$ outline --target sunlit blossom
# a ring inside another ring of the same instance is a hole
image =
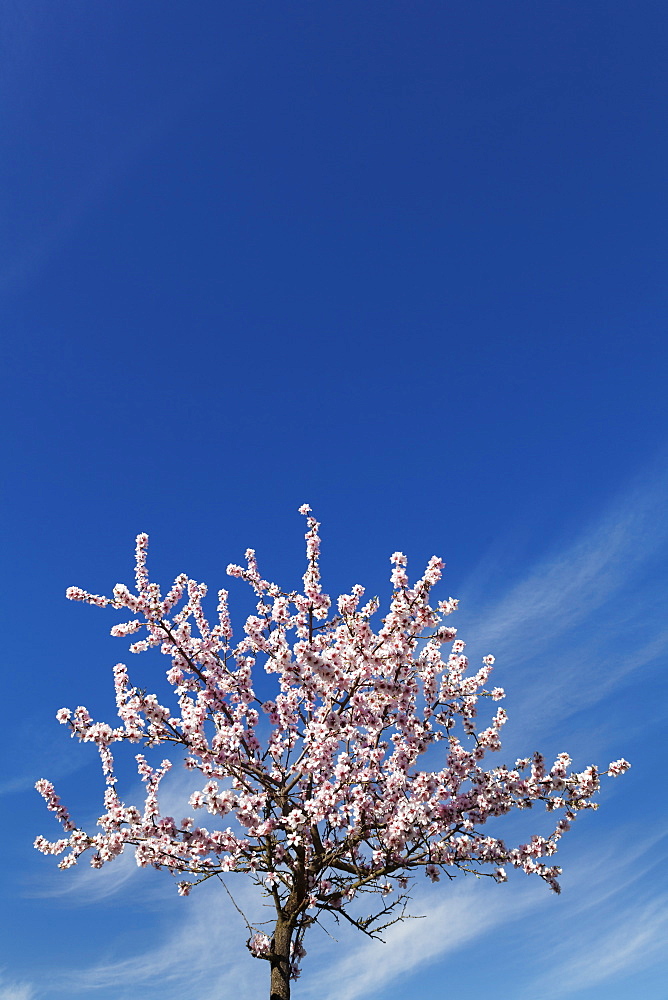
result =
[[[483,759],[498,750],[506,713],[500,706],[488,726],[477,727],[481,698],[503,699],[502,687],[485,687],[495,661],[489,654],[473,673],[455,629],[440,624],[458,605],[452,597],[430,606],[430,590],[440,582],[444,563],[434,555],[421,578],[411,585],[403,552],[392,554],[390,607],[377,623],[378,597],[359,607],[365,589],[358,584],[332,602],[321,585],[319,524],[305,503],[307,564],[301,592],[288,592],[261,576],[254,549],[245,552],[246,567],[230,563],[227,574],[250,585],[258,601],[233,644],[226,589],[218,591],[217,622],[212,628],[203,610],[208,588],[181,573],[163,600],[147,569],[148,536],[136,538],[135,593],[118,583],[108,599],[74,587],[66,591],[69,599],[128,611],[131,617],[110,630],[119,639],[144,630],[129,649],[136,654],[155,647],[171,660],[166,676],[175,693],[171,708],[133,684],[122,662],[113,669],[119,726],[94,721],[84,706],[60,709],[55,717],[79,740],[97,745],[105,778],[105,810],[93,835],[77,827],[48,780],[35,785],[68,836],[52,842],[38,835],[34,846],[44,854],[64,855],[58,867],[71,868],[86,851],[97,869],[130,847],[138,864],[192,876],[177,883],[177,893],[186,897],[198,882],[229,872],[244,872],[276,905],[276,931],[272,938],[255,928],[247,943],[251,953],[296,979],[303,954],[303,935],[317,915],[342,915],[370,935],[403,916],[409,879],[419,871],[435,883],[444,875],[472,872],[505,882],[509,866],[540,877],[557,893],[560,868],[548,862],[579,811],[595,809],[601,774],[620,775],[631,766],[622,757],[602,772],[593,766],[570,772],[570,756],[560,753],[550,769],[540,753],[485,770]],[[140,752],[134,758],[146,792],[143,805],[127,805],[117,794],[111,745],[125,741],[146,747],[169,746],[189,770],[201,771],[205,784],[188,798],[191,809],[209,813],[207,826],[161,814],[159,785],[173,764],[167,757],[156,767]],[[552,832],[513,847],[483,831],[489,820],[541,802],[549,814],[560,813]],[[347,906],[362,895],[373,897],[374,915],[363,922]],[[253,677],[275,686],[270,698],[258,698]],[[418,770],[418,762],[429,751],[430,769]]]

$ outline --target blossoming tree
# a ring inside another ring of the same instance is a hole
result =
[[[380,605],[377,597],[360,606],[364,590],[358,584],[339,598],[335,614],[320,584],[318,524],[305,504],[299,511],[307,517],[307,562],[303,592],[287,592],[261,577],[253,549],[246,552],[247,568],[230,564],[228,574],[246,581],[257,595],[257,612],[246,619],[243,638],[233,644],[226,590],[218,591],[218,622],[211,628],[201,605],[207,588],[181,574],[164,599],[146,571],[147,535],[137,536],[135,594],[119,583],[110,599],[70,587],[68,598],[129,611],[133,620],[111,628],[120,637],[147,630],[130,648],[135,654],[157,645],[172,661],[166,677],[175,690],[178,711],[162,705],[157,696],[131,685],[125,664],[113,668],[120,727],[93,721],[84,706],[56,713],[78,739],[97,744],[107,785],[99,832],[87,833],[73,822],[48,780],[35,785],[64,827],[65,837],[52,843],[39,835],[34,845],[45,854],[65,855],[58,867],[67,869],[89,850],[91,866],[98,868],[132,845],[138,865],[164,869],[179,877],[178,893],[187,897],[194,885],[229,872],[244,872],[274,904],[273,933],[267,934],[249,924],[248,949],[270,963],[270,1000],[289,999],[291,979],[298,977],[305,930],[328,915],[344,919],[372,937],[405,915],[409,879],[421,869],[433,881],[461,870],[506,881],[506,865],[540,876],[557,893],[560,868],[545,863],[580,809],[594,809],[600,774],[595,766],[569,773],[570,757],[561,753],[549,769],[540,754],[486,770],[481,765],[488,752],[498,751],[506,714],[500,706],[488,727],[479,730],[475,723],[479,698],[503,699],[502,688],[486,689],[494,658],[486,655],[479,670],[471,672],[455,629],[440,624],[458,605],[452,598],[430,605],[430,594],[445,564],[432,557],[422,578],[410,586],[403,553],[391,556],[393,593],[388,612],[375,630],[372,621]],[[173,764],[166,759],[156,768],[137,753],[138,772],[147,789],[142,809],[119,798],[111,746],[122,740],[152,748],[167,744],[184,754],[185,767],[204,775],[204,786],[189,798],[193,811],[206,809],[213,819],[206,826],[160,814],[158,784]],[[552,832],[515,847],[482,831],[487,821],[536,802],[559,817]],[[276,680],[272,699],[259,699],[252,682],[258,667]],[[608,775],[622,774],[630,765],[622,759],[609,765]],[[428,752],[433,769],[418,770],[418,760]]]

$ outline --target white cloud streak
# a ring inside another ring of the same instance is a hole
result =
[[[536,562],[518,583],[482,608],[473,582],[465,590],[458,616],[459,635],[467,642],[472,661],[489,652],[498,657],[494,680],[506,688],[513,705],[512,714],[521,718],[522,737],[547,734],[558,723],[560,735],[565,732],[565,719],[609,696],[668,651],[668,635],[663,608],[667,596],[666,577],[656,570],[668,547],[668,524],[664,515],[668,490],[668,466],[662,461],[625,491],[596,522],[589,525],[574,542]],[[505,741],[507,745],[513,728],[509,725]]]
[[[86,969],[74,969],[60,976],[56,985],[61,992],[74,993],[106,992],[118,1000],[136,996],[138,990],[145,996],[178,996],[180,1000],[218,1000],[222,996],[233,996],[240,1000],[248,1000],[263,994],[269,965],[252,959],[243,944],[248,934],[241,917],[234,909],[220,886],[204,886],[187,899],[174,899],[163,906],[164,939],[142,953],[125,957],[112,955],[110,959]],[[244,912],[252,913],[258,910],[258,902],[250,886],[231,878],[235,899]],[[259,919],[267,919],[260,910]]]
[[[521,992],[528,1000],[537,996],[549,1000],[577,994],[603,982],[628,976],[639,968],[648,969],[663,956],[668,925],[668,893],[657,878],[656,868],[665,852],[665,832],[658,828],[656,834],[629,848],[627,844],[635,831],[627,830],[624,837],[611,838],[605,847],[596,854],[591,850],[581,858],[574,875],[567,905],[561,913],[555,914],[552,933],[548,936],[541,934],[541,947],[536,949],[540,966]]]
[[[389,986],[407,979],[418,971],[459,951],[467,945],[491,932],[493,928],[519,918],[532,907],[532,893],[513,888],[504,898],[496,886],[489,887],[466,882],[456,887],[440,886],[440,894],[445,897],[437,901],[438,891],[424,892],[415,895],[411,911],[429,914],[424,920],[411,920],[397,924],[384,933],[385,944],[364,938],[346,940],[346,946],[340,959],[336,953],[329,955],[327,982],[336,985],[329,988],[311,977],[303,996],[327,1000],[358,1000],[379,995]]]
[[[653,854],[663,835],[658,833],[624,854],[624,839],[618,836],[596,845],[571,872],[568,889],[555,906],[555,898],[542,887],[516,881],[502,887],[468,880],[455,886],[430,887],[416,895],[412,911],[429,913],[427,919],[395,925],[385,934],[387,945],[352,937],[341,951],[328,950],[326,979],[311,978],[301,996],[321,1000],[361,1000],[378,995],[435,965],[479,942],[478,954],[485,953],[484,943],[516,923],[523,937],[534,935],[537,945],[526,949],[528,955],[538,956],[538,969],[528,959],[526,969],[517,969],[517,982],[506,986],[507,994],[532,998],[565,997],[596,982],[627,974],[642,964],[647,965],[658,957],[668,918],[664,894],[639,896],[639,888],[656,865]],[[558,945],[546,949],[545,942],[558,941]],[[337,984],[329,990],[322,982]]]
[[[7,977],[1,969],[0,971],[0,1000],[32,1000],[36,996],[34,987],[30,984],[24,981],[20,981]]]
[[[661,467],[642,477],[612,504],[608,511],[595,523],[586,528],[574,542],[540,561],[506,594],[486,609],[476,628],[476,641],[505,649],[512,647],[515,663],[527,659],[551,644],[566,631],[583,622],[620,592],[624,592],[624,601],[620,604],[621,618],[626,614],[629,588],[635,576],[665,547],[668,536],[668,523],[663,515],[668,494],[668,470]],[[468,599],[462,602],[465,606],[472,602]]]
[[[338,943],[311,930],[304,976],[294,991],[305,1000],[367,1000],[415,976],[478,943],[484,951],[484,941],[516,924],[523,938],[535,937],[537,943],[527,945],[527,954],[534,956],[511,986],[514,996],[547,1000],[569,996],[597,983],[625,975],[658,959],[668,920],[667,894],[650,892],[662,831],[625,851],[631,831],[600,841],[571,866],[568,889],[557,905],[544,886],[518,880],[504,887],[474,880],[423,888],[414,894],[411,912],[428,914],[425,920],[408,920],[385,931],[385,946],[344,927],[335,930]],[[144,996],[177,996],[182,1000],[217,1000],[221,996],[234,996],[239,1000],[253,1000],[267,989],[268,965],[251,959],[243,945],[247,931],[223,892],[198,892],[167,907],[165,938],[142,954],[111,959],[87,969],[62,974],[53,985],[67,993],[99,993],[123,1000],[140,989]],[[236,901],[252,919],[263,919],[255,889],[240,880],[230,879]],[[15,1000],[32,1000],[28,994]]]

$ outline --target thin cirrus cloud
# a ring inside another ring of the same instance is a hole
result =
[[[185,900],[177,897],[163,902],[165,932],[161,940],[137,955],[97,964],[86,969],[74,968],[63,970],[53,983],[59,992],[88,994],[92,989],[117,1000],[135,996],[138,989],[146,996],[177,997],[181,1000],[218,1000],[222,996],[233,996],[245,1000],[262,994],[266,976],[265,964],[252,959],[243,943],[248,934],[240,916],[234,912],[220,885],[207,887]],[[235,899],[240,908],[252,914],[257,905],[251,885],[241,884],[234,887]],[[260,912],[256,918],[265,919]]]
[[[638,890],[655,882],[647,878],[654,866],[658,834],[624,856],[620,836],[601,841],[572,867],[568,894],[560,897],[558,911],[544,886],[518,881],[503,887],[472,881],[423,889],[414,894],[413,913],[428,913],[426,920],[408,920],[385,931],[385,945],[343,928],[331,928],[339,940],[333,941],[314,928],[299,994],[306,1000],[362,1000],[401,985],[418,973],[426,985],[439,964],[456,955],[462,959],[470,947],[485,950],[486,942],[511,928],[524,941],[527,960],[518,968],[515,982],[505,982],[514,997],[566,998],[588,987],[627,974],[658,959],[667,921],[665,893]],[[60,990],[78,993],[94,990],[123,998],[139,987],[150,997],[152,984],[160,982],[161,996],[210,1000],[233,993],[241,1000],[250,1000],[261,993],[265,985],[265,965],[250,959],[243,946],[245,931],[241,918],[232,913],[220,892],[216,901],[207,895],[189,897],[180,919],[170,906],[170,929],[162,941],[136,956],[61,974],[55,984]],[[234,894],[241,908],[251,913],[258,908],[250,887],[243,884]]]
[[[0,970],[0,1000],[33,1000],[36,996],[35,989],[31,984],[8,977],[3,970]]]
[[[453,890],[452,886],[440,887],[442,899],[438,900],[438,890],[416,894],[412,908],[415,913],[429,913],[425,920],[410,920],[393,926],[384,935],[385,943],[364,939],[360,942],[350,942],[342,959],[333,954],[329,976],[337,989],[330,991],[320,989],[311,969],[305,997],[323,1000],[352,1000],[381,995],[390,986],[399,985],[418,972],[428,980],[430,967],[490,934],[495,928],[511,919],[516,920],[531,907],[531,893],[512,892],[513,906],[509,907],[506,900],[485,891],[481,885],[465,883]]]
[[[484,606],[471,583],[461,602],[460,635],[468,640],[472,658],[491,652],[497,657],[494,679],[513,695],[513,713],[521,716],[524,738],[529,730],[544,734],[558,725],[560,734],[567,735],[566,719],[587,706],[594,706],[659,659],[668,650],[668,630],[663,609],[666,596],[665,576],[656,570],[668,549],[668,523],[664,517],[668,478],[668,465],[663,458],[618,496],[603,514],[557,553],[535,563],[508,591]]]
[[[347,950],[343,959],[331,954],[331,981],[338,985],[334,994],[310,989],[306,994],[323,1000],[357,1000],[376,995],[419,971],[428,982],[429,968],[457,953],[463,963],[466,947],[475,946],[479,954],[487,950],[486,943],[510,928],[526,943],[522,965],[515,970],[515,983],[505,982],[506,995],[548,998],[566,997],[596,983],[622,976],[658,958],[668,919],[664,893],[638,890],[654,883],[647,877],[657,865],[655,850],[660,837],[658,833],[624,856],[622,837],[610,837],[582,854],[570,870],[568,890],[558,901],[540,885],[528,885],[517,880],[501,888],[467,881],[453,890],[451,886],[432,888],[416,897],[415,904],[429,914],[427,920],[396,925],[387,934],[387,947],[365,940]],[[610,962],[607,949],[621,943]],[[545,942],[557,941],[558,945],[545,947]]]
[[[515,663],[530,658],[563,633],[581,624],[622,591],[626,596],[621,606],[622,618],[628,617],[627,603],[629,587],[665,547],[668,540],[668,523],[663,516],[668,488],[668,464],[662,459],[653,469],[642,475],[617,497],[605,512],[557,555],[547,557],[538,563],[502,597],[485,609],[476,624],[476,640],[505,650],[511,645]],[[462,604],[467,607],[477,600],[472,583]]]
[[[668,920],[668,894],[658,873],[665,850],[666,835],[662,824],[656,823],[654,832],[640,840],[637,829],[628,828],[583,853],[573,866],[569,896],[563,911],[555,915],[551,934],[546,937],[541,930],[533,933],[542,940],[534,953],[539,956],[536,968],[522,992],[527,999],[539,996],[548,1000],[579,994],[601,983],[631,975],[640,969],[647,971],[663,957]]]
[[[656,898],[638,901],[631,900],[598,920],[594,935],[584,922],[576,931],[562,923],[562,933],[558,949],[552,949],[549,956],[552,963],[522,991],[527,1000],[539,996],[544,1000],[557,1000],[570,994],[577,994],[616,978],[629,976],[639,969],[646,969],[663,957],[668,926],[668,893],[664,893]]]

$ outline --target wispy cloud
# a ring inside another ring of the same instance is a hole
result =
[[[553,643],[555,639],[584,621],[621,591],[625,595],[618,609],[619,617],[626,618],[630,592],[637,574],[661,553],[668,540],[668,523],[663,515],[668,494],[668,469],[662,461],[638,479],[614,501],[604,514],[584,528],[576,539],[557,547],[535,564],[510,590],[485,609],[476,624],[476,640],[503,649],[512,648],[514,662],[522,662]],[[474,601],[474,580],[464,589],[471,595],[461,603],[465,608]]]
[[[536,949],[539,967],[521,993],[528,998],[540,997],[546,999],[569,996],[611,979],[630,975],[639,968],[648,969],[664,955],[668,918],[668,893],[656,876],[656,870],[665,852],[665,831],[658,832],[628,849],[628,836],[610,838],[602,850],[582,855],[573,876],[570,897],[563,911],[554,915],[552,932],[548,937],[541,933],[541,947]]]
[[[517,879],[503,887],[471,878],[452,884],[417,888],[410,912],[428,914],[425,919],[400,922],[384,932],[385,944],[370,940],[346,926],[329,928],[338,940],[334,942],[317,929],[311,930],[303,978],[296,989],[303,1000],[360,1000],[376,996],[416,974],[427,975],[429,968],[476,945],[485,950],[485,942],[515,925],[525,942],[527,958],[507,988],[516,997],[564,998],[593,984],[624,975],[658,958],[668,919],[665,893],[652,891],[656,881],[650,878],[662,836],[660,831],[625,851],[630,830],[600,839],[569,868],[568,889],[557,902],[543,885]],[[62,992],[87,994],[93,991],[116,998],[130,997],[139,987],[144,995],[178,996],[184,1000],[217,1000],[221,995],[250,1000],[266,990],[267,966],[250,958],[243,943],[248,932],[219,885],[198,889],[189,899],[168,904],[162,923],[166,935],[146,951],[127,957],[113,955],[91,968],[71,970],[55,978],[52,985]],[[230,879],[237,903],[252,921],[265,919],[255,889],[240,879]]]
[[[527,998],[539,996],[544,999],[565,997],[611,979],[629,975],[639,968],[646,968],[664,955],[668,921],[668,892],[657,898],[642,902],[632,902],[604,916],[598,915],[595,929],[582,925],[560,940],[559,948],[551,951],[551,967],[542,975],[536,977],[523,993]]]
[[[0,1000],[32,1000],[36,996],[34,987],[31,984],[13,979],[5,975],[4,971],[0,970]]]
[[[357,1000],[382,994],[387,987],[459,951],[472,942],[490,933],[494,927],[520,919],[535,903],[535,894],[514,887],[509,894],[498,893],[499,887],[467,882],[454,888],[450,885],[440,887],[440,900],[438,891],[416,893],[411,908],[412,912],[429,914],[424,920],[409,920],[395,925],[384,933],[385,944],[364,938],[347,935],[344,948],[337,952],[330,948],[327,981],[335,986],[325,986],[310,974],[304,995],[325,1000]]]
[[[62,732],[58,732],[55,724],[46,732],[42,724],[34,720],[27,720],[16,727],[15,745],[21,748],[20,756],[16,755],[16,767],[12,759],[6,770],[6,776],[0,782],[0,796],[25,791],[34,787],[35,781],[48,773],[50,780],[56,780],[74,773],[88,764],[85,755],[77,752],[77,748],[71,743],[63,741]]]
[[[512,697],[513,712],[521,715],[522,734],[547,734],[556,722],[563,733],[565,719],[588,706],[593,706],[668,652],[668,629],[665,623],[666,577],[659,570],[668,553],[668,522],[664,515],[668,493],[668,465],[663,458],[619,496],[600,517],[585,527],[576,539],[541,557],[511,588],[490,601],[484,601],[473,580],[464,590],[458,624],[460,634],[468,643],[472,659],[491,652],[497,657],[496,682],[505,686]]]
[[[264,992],[268,966],[251,958],[243,945],[248,933],[242,919],[232,906],[220,885],[206,885],[187,899],[176,898],[166,905],[166,917],[160,922],[165,935],[158,943],[142,952],[128,957],[112,954],[106,961],[85,969],[73,969],[58,976],[55,985],[59,991],[70,993],[108,992],[115,998],[134,997],[139,989],[144,996],[179,996],[180,1000],[218,1000],[222,996],[234,996],[241,1000],[250,1000]],[[260,920],[265,919],[251,886],[232,878],[235,900],[243,911],[255,915]]]
[[[466,880],[458,885],[433,887],[416,894],[412,911],[428,913],[426,920],[397,924],[385,933],[386,945],[349,935],[342,950],[327,949],[327,981],[337,985],[330,990],[310,974],[303,995],[324,1000],[354,1000],[383,995],[383,991],[419,972],[426,975],[428,968],[478,943],[484,952],[486,943],[515,924],[523,938],[536,936],[536,947],[527,948],[527,961],[516,972],[516,982],[506,985],[506,995],[537,997],[564,997],[591,984],[624,974],[659,957],[668,917],[664,892],[653,895],[647,875],[656,865],[655,852],[662,835],[658,833],[624,855],[622,838],[615,836],[598,843],[570,872],[568,891],[558,901],[540,886],[515,881],[504,887]],[[545,942],[558,941],[557,945],[546,948]],[[642,884],[646,890],[639,899]]]

